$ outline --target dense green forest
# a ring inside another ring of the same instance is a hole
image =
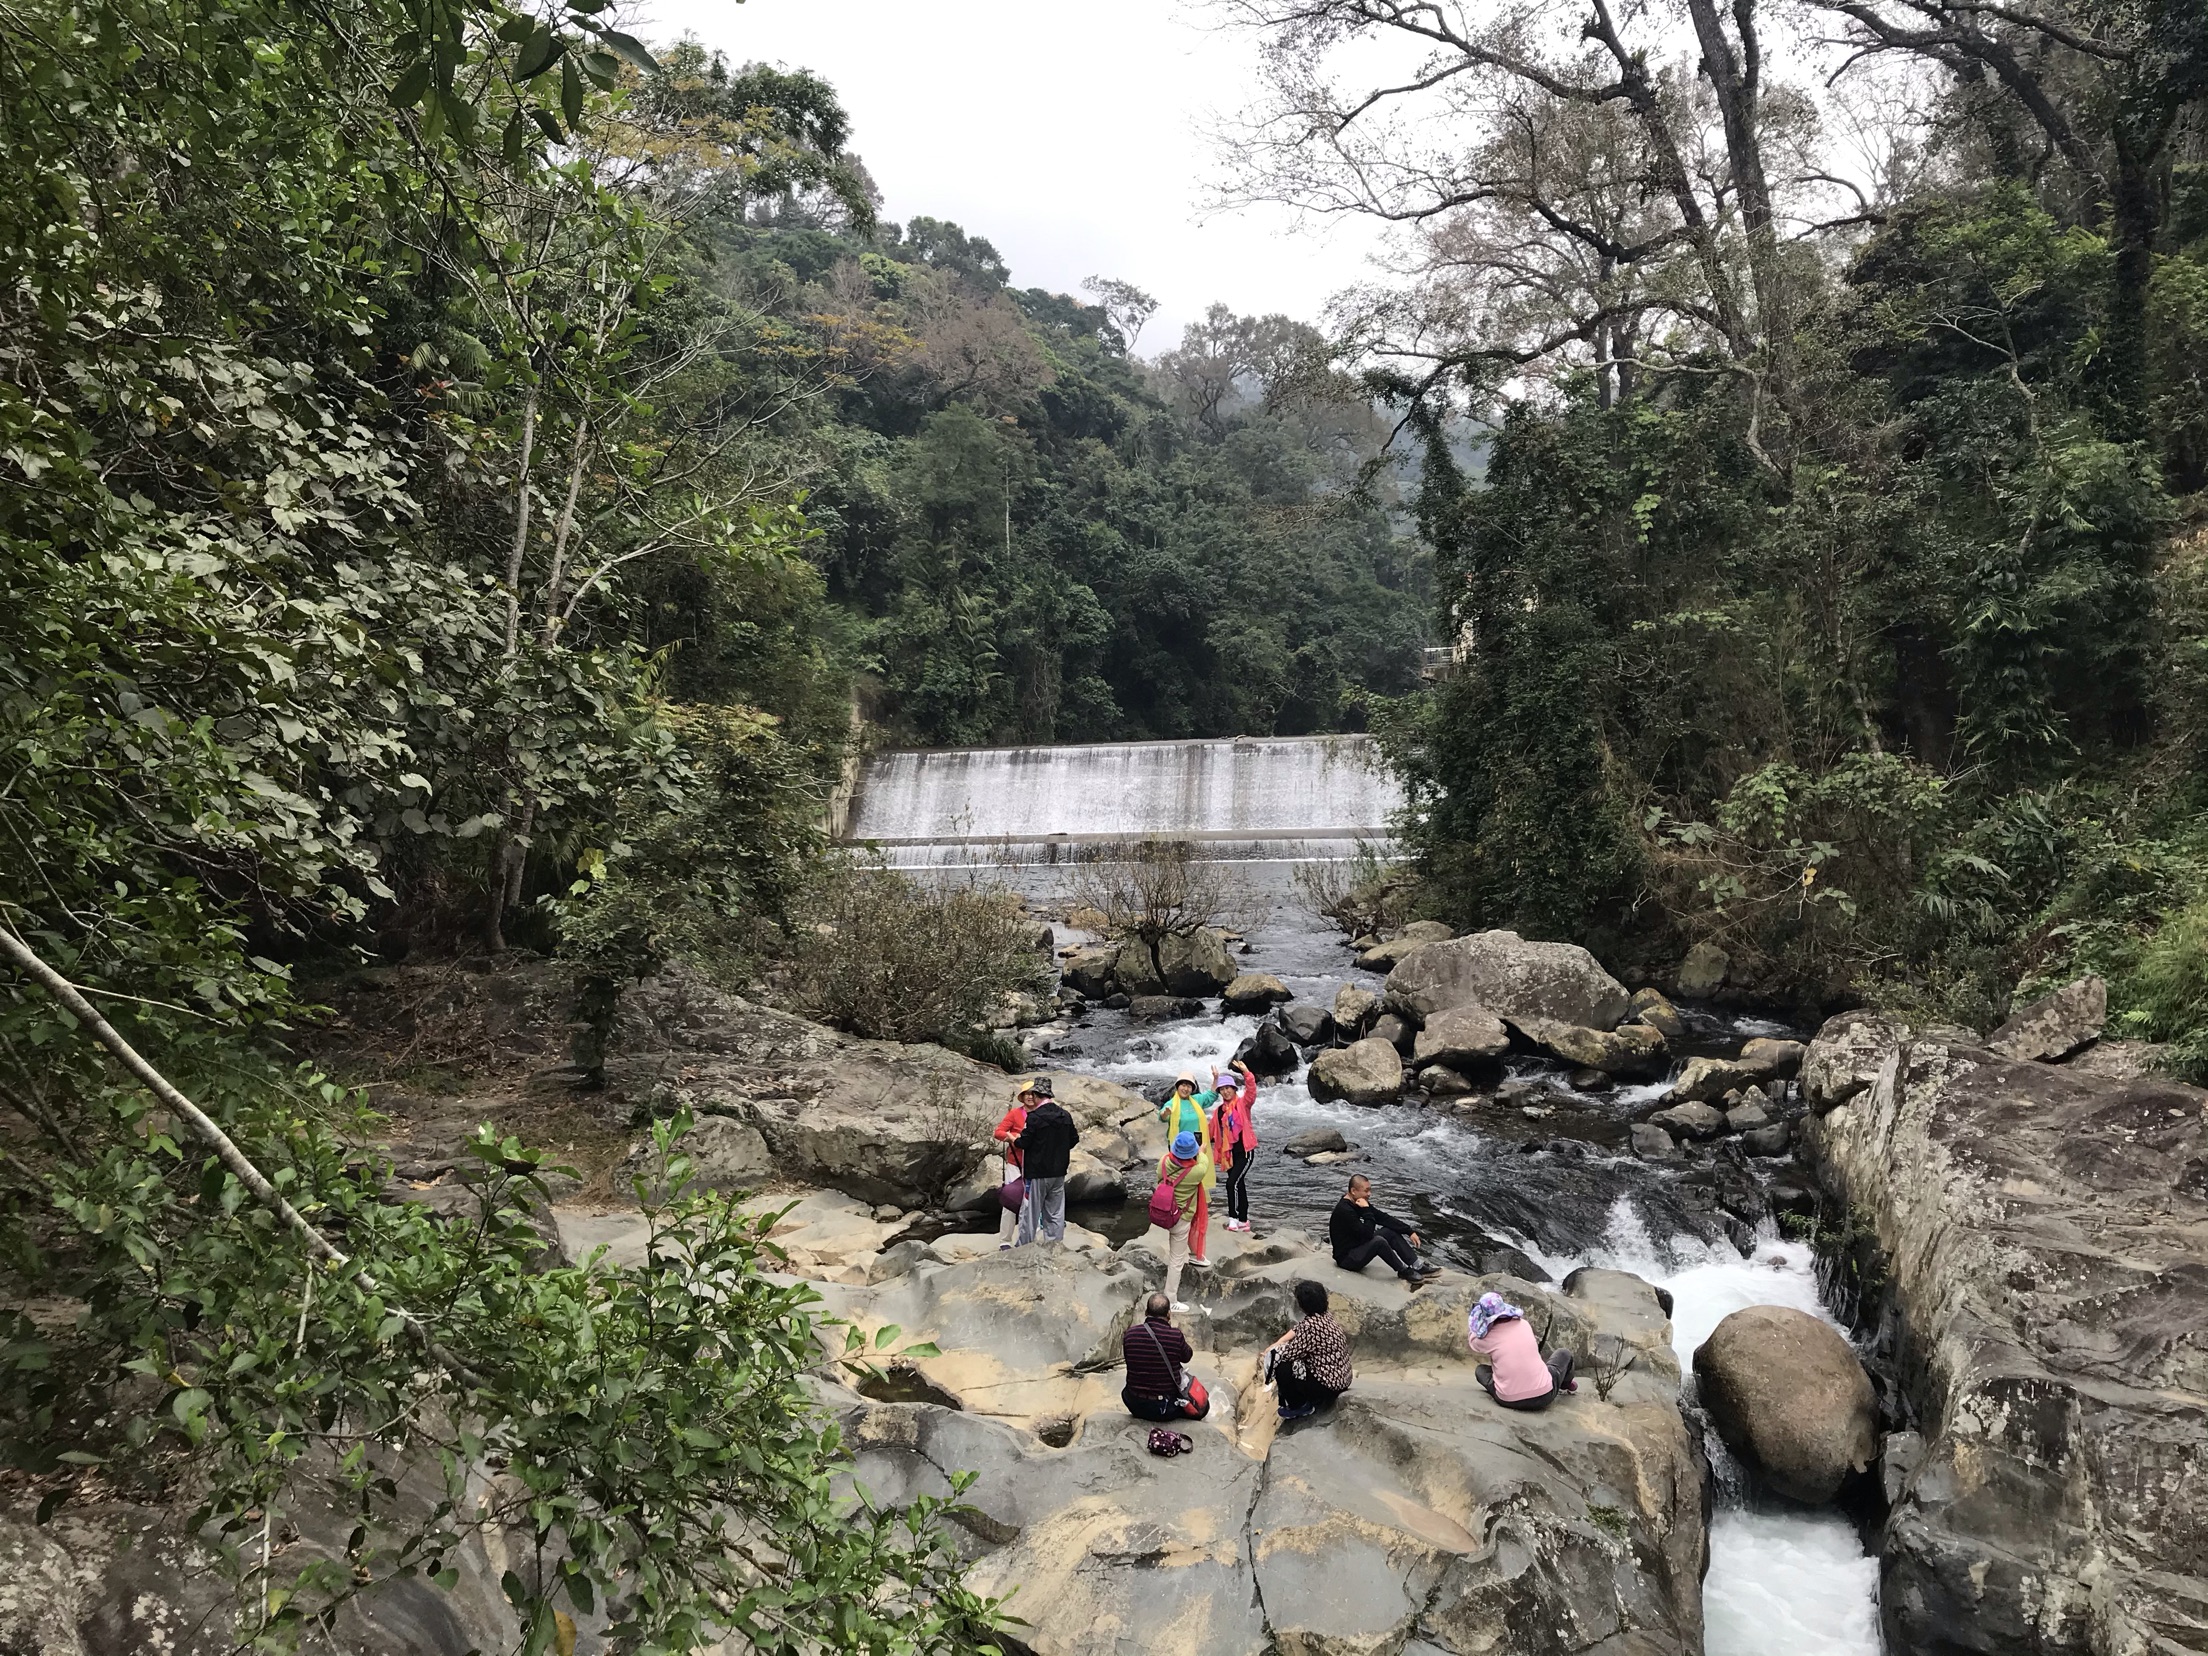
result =
[[[2208,537],[2208,12],[2177,0],[2006,8],[1825,0],[1782,14],[1689,0],[1695,58],[1668,63],[1656,16],[1598,9],[1585,34],[1547,47],[1508,10],[1248,2],[1228,8],[1269,38],[1266,97],[1241,159],[1249,193],[1415,224],[1409,283],[1361,297],[1348,338],[1429,443],[1419,520],[1436,553],[1443,628],[1466,656],[1450,683],[1389,710],[1386,737],[1418,800],[1410,832],[1429,900],[1453,918],[1578,937],[1654,971],[1698,937],[1727,946],[1741,980],[1784,1003],[1867,996],[1985,1024],[2019,991],[2089,968],[2109,974],[2122,1029],[2180,1042],[2183,1063],[2208,1063],[2208,702]],[[1453,467],[1448,437],[1467,415],[1494,424],[1483,477]],[[1354,52],[1394,49],[1406,72],[1384,84]]]

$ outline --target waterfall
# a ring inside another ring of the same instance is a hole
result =
[[[923,866],[982,852],[1022,862],[1070,860],[1085,846],[1152,837],[1195,841],[1217,858],[1301,858],[1346,855],[1356,842],[1382,840],[1403,795],[1368,736],[1337,735],[949,750],[907,750],[878,753],[865,761],[846,837],[880,844],[897,864]]]

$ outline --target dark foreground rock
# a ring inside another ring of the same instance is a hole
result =
[[[1875,1229],[1902,1329],[1899,1364],[1922,1450],[1896,1469],[1895,1504],[1881,1541],[1883,1617],[1896,1656],[2130,1656],[2208,1650],[2208,1173],[2208,1093],[2161,1080],[2118,1081],[2002,1056],[1854,1013],[1821,1031],[1804,1067],[1807,1149],[1830,1187]]]

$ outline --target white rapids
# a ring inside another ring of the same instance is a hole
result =
[[[1865,1555],[1853,1524],[1832,1511],[1762,1511],[1726,1501],[1723,1479],[1711,1531],[1711,1564],[1704,1584],[1705,1656],[1881,1656],[1877,1560]],[[1810,1245],[1768,1238],[1746,1259],[1730,1246],[1681,1237],[1659,1248],[1629,1201],[1622,1197],[1614,1207],[1605,1246],[1576,1261],[1527,1252],[1559,1279],[1578,1263],[1630,1270],[1673,1294],[1673,1344],[1684,1373],[1691,1377],[1693,1352],[1727,1315],[1752,1305],[1788,1305],[1839,1326],[1819,1297]],[[1713,1456],[1724,1453],[1712,1437]]]

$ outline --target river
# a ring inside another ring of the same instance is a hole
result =
[[[1692,1400],[1692,1352],[1728,1313],[1756,1303],[1793,1306],[1834,1322],[1819,1296],[1811,1248],[1759,1224],[1744,1255],[1722,1208],[1709,1206],[1689,1174],[1644,1164],[1623,1151],[1624,1127],[1667,1083],[1622,1088],[1596,1099],[1568,1093],[1547,1065],[1526,1061],[1514,1079],[1532,1103],[1474,1118],[1410,1103],[1373,1109],[1311,1100],[1302,1073],[1264,1085],[1259,1106],[1260,1131],[1274,1146],[1309,1127],[1334,1127],[1362,1149],[1381,1200],[1421,1225],[1439,1258],[1468,1269],[1511,1269],[1515,1252],[1558,1281],[1580,1263],[1628,1269],[1671,1291],[1674,1343]],[[1713,1433],[1718,1486],[1705,1598],[1706,1656],[1878,1656],[1877,1566],[1845,1515],[1753,1504]],[[1259,1020],[1214,1014],[1139,1028],[1100,1010],[1052,1060],[1141,1087],[1224,1064]],[[1337,985],[1378,981],[1353,966],[1339,936],[1283,899],[1251,934],[1248,967],[1278,973],[1302,1000],[1330,1003]],[[1253,1218],[1319,1233],[1349,1170],[1264,1154],[1251,1177]],[[1716,1047],[1776,1028],[1751,1019],[1703,1022],[1704,1044]],[[1142,1224],[1132,1203],[1113,1230]]]
[[[1626,1128],[1669,1084],[1664,1081],[1584,1096],[1564,1086],[1559,1065],[1518,1059],[1497,1100],[1468,1111],[1407,1102],[1373,1109],[1313,1101],[1301,1071],[1263,1086],[1257,1120],[1270,1147],[1308,1128],[1334,1127],[1361,1150],[1379,1201],[1417,1223],[1436,1258],[1469,1271],[1502,1270],[1559,1279],[1580,1263],[1628,1269],[1669,1290],[1687,1408],[1694,1408],[1691,1354],[1728,1313],[1752,1304],[1787,1304],[1835,1322],[1819,1295],[1810,1247],[1779,1235],[1772,1211],[1806,1203],[1802,1177],[1792,1166],[1699,1158],[1664,1168],[1630,1155]],[[1247,969],[1276,973],[1300,1001],[1328,1005],[1343,982],[1377,988],[1379,979],[1356,968],[1340,935],[1297,901],[1290,875],[1298,860],[1345,854],[1356,839],[1377,840],[1398,797],[1359,738],[1258,743],[1167,743],[884,757],[873,762],[858,797],[857,819],[902,867],[988,866],[1046,908],[1068,899],[1072,846],[1152,831],[1186,836],[1233,871]],[[1846,1516],[1754,1501],[1712,1432],[1717,1490],[1705,1600],[1706,1656],[1880,1656],[1876,1566]],[[1143,1089],[1225,1064],[1259,1020],[1213,1013],[1147,1026],[1095,1007],[1048,1057],[1049,1065],[1096,1073]],[[1264,1152],[1250,1179],[1256,1227],[1289,1224],[1319,1236],[1348,1171]],[[1694,1027],[1684,1051],[1732,1051],[1749,1035],[1787,1033],[1775,1024],[1687,1009]],[[1080,1215],[1081,1223],[1124,1237],[1145,1224],[1138,1203]]]

